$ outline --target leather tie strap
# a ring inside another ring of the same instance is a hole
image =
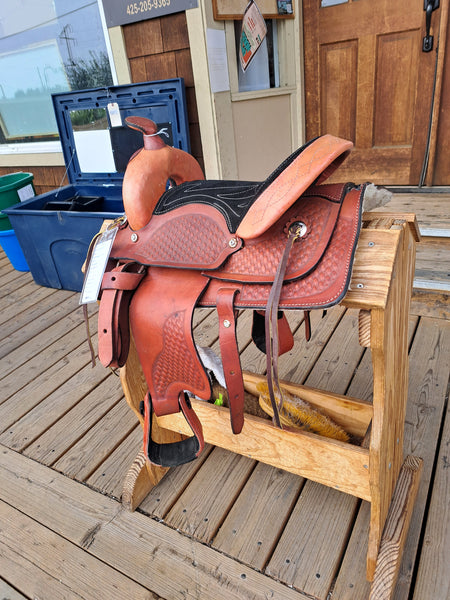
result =
[[[226,385],[228,393],[229,401],[231,425],[233,433],[237,434],[241,432],[244,422],[244,390],[242,373],[239,352],[236,335],[236,313],[234,307],[234,299],[239,290],[232,288],[220,288],[217,293],[217,309],[219,320],[219,341]]]
[[[273,421],[280,429],[282,427],[279,415],[283,400],[282,392],[279,384],[278,369],[279,344],[278,327],[278,308],[285,274],[291,249],[294,243],[299,237],[299,231],[290,228],[287,243],[277,269],[266,307],[265,322],[266,352],[267,360],[267,378],[269,394],[273,411]],[[277,404],[275,395],[274,383],[279,400]]]
[[[176,442],[159,444],[152,439],[152,431],[153,409],[151,397],[149,393],[146,394],[144,401],[144,441],[143,450],[148,460],[153,464],[164,467],[171,467],[190,462],[199,456],[204,447],[204,441],[201,424],[193,409],[192,409],[188,395],[184,392],[179,395],[179,405],[182,412],[193,432],[194,436]]]

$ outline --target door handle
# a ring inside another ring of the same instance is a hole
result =
[[[426,34],[423,40],[422,52],[430,52],[433,48],[433,44],[434,36],[430,35],[431,21],[432,14],[435,10],[439,8],[439,0],[424,0],[424,10],[426,13]]]

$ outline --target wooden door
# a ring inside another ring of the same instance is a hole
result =
[[[330,0],[303,0],[306,106],[306,130],[308,139],[324,133],[331,133],[353,141],[355,149],[339,170],[339,178],[358,181],[368,180],[379,184],[418,185],[427,151],[436,76],[436,53],[441,7],[431,14],[431,32],[434,36],[434,46],[431,52],[423,52],[423,39],[426,34],[424,0],[349,0],[342,4],[324,7]]]

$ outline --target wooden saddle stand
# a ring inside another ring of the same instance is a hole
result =
[[[323,183],[351,151],[352,143],[326,134],[295,151],[263,182],[205,181],[196,160],[182,151],[164,145],[152,120],[129,116],[127,125],[142,132],[145,146],[130,159],[123,182],[124,217],[107,226],[116,234],[101,287],[99,317],[99,358],[105,366],[121,367],[120,378],[128,402],[139,418],[144,431],[144,444],[124,482],[123,504],[133,511],[169,468],[197,458],[206,441],[369,501],[371,509],[366,576],[372,583],[371,598],[387,598],[386,590],[393,590],[420,479],[422,460],[411,456],[403,460],[403,436],[408,380],[408,319],[415,260],[415,242],[420,240],[415,215],[361,213],[365,186]],[[373,368],[373,403],[278,380],[278,356],[292,348],[293,338],[283,311],[322,309],[338,304],[359,309],[359,343],[371,349]],[[211,404],[211,385],[193,340],[192,323],[195,307],[216,307],[219,319],[219,342],[230,409]],[[330,417],[350,434],[365,440],[360,445],[280,426],[284,390],[296,394]],[[253,340],[267,355],[267,377],[242,372],[236,338],[236,317],[239,309],[253,309]],[[257,395],[262,380],[267,388],[274,422],[244,413],[244,388]]]

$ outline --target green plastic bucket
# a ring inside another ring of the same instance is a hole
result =
[[[0,211],[35,196],[35,191],[33,183],[34,176],[30,173],[20,172],[0,176]],[[0,212],[0,231],[10,230],[12,227],[8,217]]]

